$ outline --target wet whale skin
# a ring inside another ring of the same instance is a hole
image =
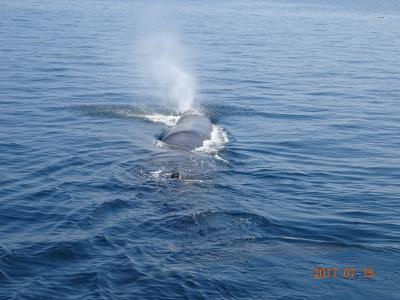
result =
[[[211,128],[212,128],[210,120],[206,116],[198,114],[186,113],[178,120],[177,124],[165,132],[161,138],[161,141],[173,148],[183,150],[190,151],[203,145],[204,140],[210,139]]]

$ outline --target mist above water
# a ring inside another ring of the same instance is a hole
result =
[[[196,100],[196,81],[190,67],[187,48],[182,42],[178,33],[179,31],[164,8],[151,6],[144,15],[140,30],[141,39],[138,45],[138,52],[139,58],[138,64],[144,80],[143,84],[148,87],[152,95],[163,105],[175,110],[179,113],[193,108]]]

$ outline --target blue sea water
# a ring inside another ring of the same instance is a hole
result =
[[[19,1],[1,0],[0,8],[0,299],[400,299],[400,3],[396,1],[295,1],[171,1],[154,4],[143,1],[44,1]],[[141,27],[144,12],[160,6],[191,57],[192,72],[198,83],[196,103],[226,136],[211,153],[179,153],[186,176],[180,180],[172,180],[166,175],[177,166],[172,150],[158,147],[156,138],[177,118],[174,109],[152,94],[152,88],[137,65],[137,43],[143,37],[154,34]],[[319,267],[338,269],[336,278],[314,279],[314,271]],[[357,269],[354,278],[345,278],[343,273],[346,267]],[[363,277],[363,268],[372,268],[375,276]]]

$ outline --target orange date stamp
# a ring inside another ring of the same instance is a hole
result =
[[[332,280],[340,278],[346,280],[369,279],[373,279],[375,275],[374,269],[370,267],[366,267],[359,269],[352,267],[337,268],[331,267],[315,267],[314,272],[313,279],[320,280]]]

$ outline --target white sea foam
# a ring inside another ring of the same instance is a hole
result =
[[[180,117],[179,115],[167,114],[163,114],[155,112],[138,110],[136,109],[115,107],[111,106],[101,106],[99,107],[94,107],[95,112],[99,114],[109,114],[113,116],[125,118],[138,118],[147,120],[153,122],[161,123],[167,126],[171,127],[176,124]]]
[[[171,115],[153,114],[149,114],[147,115],[143,115],[142,117],[153,122],[161,123],[171,127],[175,125],[180,117],[181,116]]]
[[[161,168],[160,170],[158,170],[150,172],[152,176],[156,178],[160,177],[160,176],[163,171]]]
[[[165,125],[170,127],[174,126],[177,122],[179,120],[180,116],[174,115],[165,115],[156,113],[150,114],[143,114],[131,112],[126,112],[125,115],[127,117],[132,117],[145,119],[154,122],[161,123]]]
[[[229,141],[228,135],[226,131],[221,127],[217,125],[213,124],[212,126],[212,130],[210,135],[210,139],[204,141],[202,146],[197,148],[192,151],[197,152],[207,153],[212,154],[217,156],[215,157],[224,160],[218,156],[217,155],[218,151],[219,151],[225,147],[225,146]]]

